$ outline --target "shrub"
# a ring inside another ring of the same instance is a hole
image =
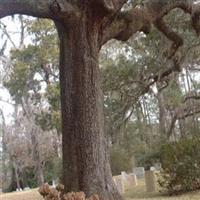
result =
[[[200,137],[194,137],[192,138],[184,138],[177,142],[166,144],[161,147],[160,155],[162,166],[162,170],[158,181],[163,190],[170,194],[176,194],[195,190],[200,189]]]
[[[52,188],[47,184],[43,184],[39,189],[39,193],[43,196],[44,200],[99,200],[99,199],[98,195],[94,195],[89,198],[86,198],[85,194],[82,192],[72,192],[64,194],[64,186],[61,184],[59,184],[56,188]]]

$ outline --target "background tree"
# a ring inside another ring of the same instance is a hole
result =
[[[27,31],[33,38],[33,44],[26,45],[22,43],[20,47],[14,46],[11,52],[11,60],[12,69],[9,69],[6,80],[4,80],[4,85],[11,95],[13,104],[15,104],[14,120],[10,122],[9,127],[5,127],[4,130],[6,133],[5,138],[7,138],[5,145],[7,148],[3,153],[9,154],[10,163],[6,167],[11,169],[13,168],[14,175],[9,188],[4,186],[4,190],[6,189],[15,190],[16,185],[18,189],[27,186],[33,187],[34,186],[38,186],[47,181],[57,178],[58,173],[52,171],[46,172],[49,164],[54,170],[56,166],[54,163],[56,159],[58,162],[61,158],[60,147],[60,137],[55,129],[48,131],[50,129],[44,131],[35,121],[36,115],[40,114],[43,110],[47,110],[44,98],[41,89],[56,77],[56,73],[48,75],[44,69],[43,65],[48,65],[50,62],[50,58],[47,51],[54,50],[51,48],[47,48],[47,41],[49,38],[53,42],[52,38],[56,40],[54,36],[55,32],[52,25],[49,21],[43,21],[44,30],[41,35],[37,32],[39,28],[41,31],[41,21],[33,20],[25,18],[20,18],[24,26],[22,30],[25,38]],[[52,54],[51,56],[51,69],[52,71],[55,66]],[[15,150],[20,148],[21,147],[24,153],[19,153],[17,155]],[[24,148],[20,145],[20,141],[24,141]],[[5,27],[5,29],[9,38],[11,36]],[[30,62],[30,60],[35,60],[35,62]],[[18,162],[22,162],[22,167]],[[54,51],[51,52],[55,54]]]

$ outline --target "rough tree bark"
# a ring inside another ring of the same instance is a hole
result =
[[[174,8],[180,8],[192,15],[193,26],[197,33],[200,33],[199,26],[200,6],[196,5],[191,1],[173,0],[166,1],[164,5],[162,0],[147,0],[147,4],[127,11],[121,11],[122,6],[129,0],[78,0],[74,1],[70,0],[0,0],[0,18],[10,15],[17,14],[24,14],[39,17],[53,19],[57,28],[60,40],[60,72],[61,94],[62,116],[63,152],[63,181],[66,191],[84,191],[88,197],[93,194],[98,194],[101,200],[118,200],[122,198],[119,194],[113,182],[109,162],[108,154],[104,136],[103,109],[103,100],[98,62],[99,51],[104,43],[113,38],[120,40],[126,40],[138,31],[142,31],[146,33],[150,31],[151,24],[153,24],[173,42],[170,57],[173,56],[182,43],[181,38],[163,21],[163,17]]]
[[[89,196],[96,193],[100,195],[101,199],[121,199],[119,194],[114,185],[108,159],[108,152],[106,152],[106,146],[104,134],[103,97],[101,86],[100,74],[98,62],[99,50],[98,35],[99,31],[98,24],[92,24],[92,17],[89,21],[88,16],[84,15],[80,18],[74,21],[72,25],[64,25],[56,22],[60,40],[60,76],[61,94],[62,116],[63,142],[63,171],[63,180],[67,191],[85,191],[86,195]]]

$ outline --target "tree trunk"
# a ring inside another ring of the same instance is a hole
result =
[[[179,119],[178,121],[179,125],[179,129],[180,131],[181,137],[185,137],[186,135],[186,131],[185,127],[186,129],[185,124],[185,119]]]
[[[122,199],[113,182],[110,166],[106,142],[104,134],[103,95],[101,87],[100,74],[98,59],[100,48],[98,44],[98,27],[83,16],[80,20],[74,21],[72,25],[66,26],[60,23],[56,23],[60,41],[60,75],[61,97],[62,114],[63,154],[63,184],[64,182],[66,192],[75,191],[84,191],[87,197],[95,194],[99,195],[101,200],[114,200]]]
[[[37,180],[37,185],[40,186],[43,184],[44,184],[44,176],[42,163],[41,159],[41,155],[39,155],[43,152],[40,152],[38,144],[38,137],[37,139],[36,134],[37,136],[39,131],[37,127],[32,127],[32,130],[30,131],[31,137],[32,150],[34,163],[35,167],[35,171]]]
[[[44,184],[44,176],[42,163],[38,161],[36,170],[37,174],[37,185],[40,186]]]
[[[15,176],[17,189],[20,190],[21,189],[20,184],[19,178],[18,169],[16,164],[14,160],[13,163],[13,164]]]
[[[158,99],[159,115],[159,129],[161,136],[167,137],[166,136],[166,125],[167,121],[166,118],[166,114],[167,114],[165,110],[164,99],[164,97],[162,91],[159,91],[158,94]]]
[[[2,185],[2,189],[4,190],[8,188],[6,188],[7,179],[6,181],[7,177],[7,174],[9,170],[8,170],[6,166],[7,152],[6,148],[5,133],[5,118],[2,110],[0,108],[0,114],[2,122],[1,127],[0,127],[2,131],[2,139],[1,137],[2,143],[2,172],[0,174],[2,173],[1,179],[3,179],[0,182],[2,183],[1,185],[0,188]]]

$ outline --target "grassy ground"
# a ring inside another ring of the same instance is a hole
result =
[[[200,200],[200,191],[198,192],[189,193],[187,194],[178,196],[170,197],[165,196],[158,192],[151,193],[147,193],[146,190],[145,186],[144,181],[139,181],[138,184],[138,186],[131,188],[126,189],[126,192],[124,196],[126,200]],[[157,187],[157,191],[159,190]]]
[[[145,188],[144,181],[139,181],[139,182],[138,186],[131,188],[130,188],[126,190],[126,194],[124,196],[126,200],[200,200],[200,191],[198,192],[190,193],[185,195],[173,197],[167,197],[161,196],[159,192],[151,193],[147,193],[145,192]],[[43,200],[37,191],[37,189],[33,189],[33,190],[22,192],[14,192],[0,195],[0,200]]]
[[[15,192],[3,194],[0,195],[0,200],[43,200],[38,192],[38,190],[36,189],[32,189],[34,190],[19,192]]]

